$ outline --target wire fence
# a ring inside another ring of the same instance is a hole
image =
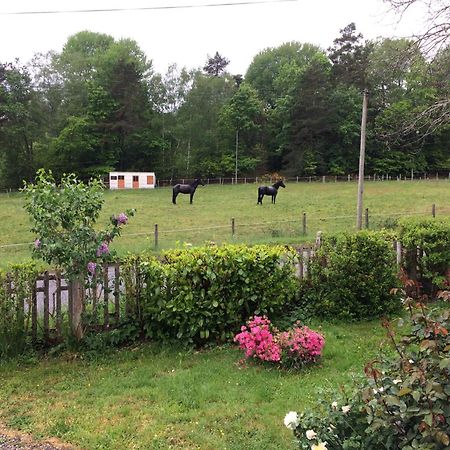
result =
[[[315,239],[317,232],[333,232],[356,229],[356,215],[326,215],[322,216],[304,212],[296,218],[255,222],[244,221],[240,222],[238,218],[230,218],[229,222],[202,227],[168,228],[155,224],[149,230],[122,234],[116,248],[120,253],[139,251],[144,249],[156,251],[183,245],[202,245],[207,242],[224,243],[246,243],[251,244],[261,242],[287,244],[307,242]],[[425,210],[411,210],[389,213],[373,212],[366,208],[364,212],[363,227],[369,229],[394,228],[399,217],[416,216],[426,216],[433,217],[450,216],[450,208],[437,207],[433,204]],[[0,243],[0,255],[7,260],[9,255],[22,253],[32,246],[32,242]]]
[[[344,175],[326,175],[296,176],[286,177],[265,175],[267,176],[245,177],[228,177],[202,178],[206,184],[217,185],[250,184],[267,183],[272,183],[281,177],[286,182],[306,183],[319,182],[325,183],[336,182],[357,182],[359,178],[357,174],[348,174]],[[363,176],[365,181],[406,181],[429,180],[450,180],[450,171],[438,171],[433,173],[427,172],[413,172],[392,175],[388,173],[384,174],[375,174]],[[173,178],[171,179],[164,179],[156,180],[156,187],[166,187],[181,183],[182,184],[192,182],[194,178]]]

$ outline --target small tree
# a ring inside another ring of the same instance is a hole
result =
[[[37,174],[34,184],[25,184],[24,190],[26,199],[24,206],[30,216],[32,223],[31,230],[37,237],[34,243],[33,257],[40,258],[59,269],[64,271],[72,286],[73,303],[72,318],[72,331],[77,339],[81,339],[83,335],[81,316],[83,304],[83,297],[84,282],[88,276],[95,278],[97,272],[97,265],[111,259],[113,255],[109,247],[114,238],[120,234],[122,225],[126,224],[128,220],[128,215],[134,215],[134,209],[111,217],[111,224],[104,230],[98,231],[94,229],[104,201],[102,196],[103,184],[100,180],[91,180],[87,185],[78,180],[74,174],[64,175],[58,185],[50,172],[40,169]]]

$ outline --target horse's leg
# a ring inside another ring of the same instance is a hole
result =
[[[193,202],[193,197],[195,192],[196,191],[190,193],[190,204],[194,203]]]
[[[172,202],[174,204],[176,204],[176,200],[177,194],[175,191],[175,190],[173,191]]]
[[[272,203],[275,204],[276,200],[276,194],[277,196],[276,192],[272,197]]]

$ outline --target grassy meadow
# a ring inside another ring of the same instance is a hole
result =
[[[365,362],[377,356],[381,344],[384,340],[384,331],[378,322],[347,324],[323,324],[322,331],[326,340],[323,359],[320,364],[301,371],[284,371],[253,364],[242,366],[239,362],[243,355],[238,349],[230,347],[194,352],[153,346],[149,344],[111,352],[105,356],[70,354],[37,362],[20,363],[16,362],[0,363],[0,420],[10,428],[27,432],[38,438],[55,437],[80,449],[144,449],[261,450],[283,450],[296,449],[292,434],[283,424],[284,415],[291,410],[301,411],[315,404],[322,389],[329,391],[332,401],[333,393],[352,380],[355,374],[362,375]]]
[[[159,235],[159,249],[176,247],[188,242],[196,246],[207,241],[222,242],[273,243],[296,243],[313,240],[317,231],[336,231],[354,229],[355,221],[357,186],[356,182],[298,183],[292,182],[286,184],[286,189],[280,188],[276,205],[271,205],[269,197],[265,197],[262,206],[257,206],[257,184],[235,185],[209,185],[198,187],[193,205],[189,205],[189,196],[180,194],[175,205],[171,204],[171,188],[158,188],[154,190],[141,190],[105,191],[105,202],[99,222],[100,227],[107,223],[109,216],[133,207],[138,211],[114,244],[120,254],[154,248],[154,225],[158,223]],[[364,197],[364,208],[369,208],[369,227],[374,228],[389,223],[401,215],[431,215],[432,204],[436,205],[437,215],[450,215],[450,203],[449,198],[450,184],[448,180],[428,180],[424,181],[402,181],[366,182]],[[18,262],[29,257],[31,253],[29,244],[35,237],[29,232],[30,224],[27,215],[23,208],[23,197],[21,193],[0,194],[0,220],[3,225],[0,229],[0,265],[4,266],[10,262]],[[302,214],[307,213],[307,236],[302,234]],[[236,233],[233,239],[231,232],[231,218],[235,218]]]

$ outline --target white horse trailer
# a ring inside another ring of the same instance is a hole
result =
[[[109,177],[109,185],[110,189],[151,189],[155,187],[156,179],[154,172],[110,172]]]

